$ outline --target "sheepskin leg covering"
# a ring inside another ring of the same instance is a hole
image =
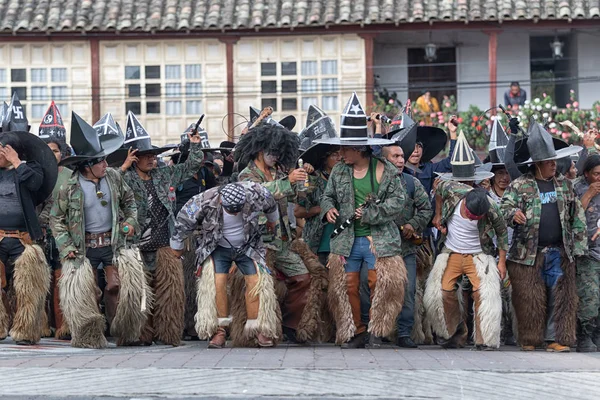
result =
[[[347,291],[347,280],[344,265],[343,256],[331,253],[328,260],[329,278],[329,282],[327,294],[328,303],[336,325],[336,338],[335,343],[340,345],[349,341],[355,334],[357,329],[353,319],[352,311]]]
[[[427,281],[423,298],[426,318],[432,329],[436,334],[444,339],[449,339],[451,335],[448,331],[445,315],[442,285],[442,280],[448,261],[450,253],[440,253],[437,257]]]
[[[208,257],[202,264],[202,271],[200,276],[196,281],[196,285],[197,289],[196,294],[197,309],[195,317],[195,330],[199,338],[203,340],[209,340],[217,332],[218,324],[218,320],[216,300],[215,271],[214,263],[212,257]]]
[[[120,284],[116,312],[110,327],[111,335],[118,338],[118,345],[124,345],[138,341],[149,314],[152,308],[152,293],[146,279],[143,262],[140,254],[138,250],[131,248],[121,248],[116,253],[114,259],[114,264],[117,268]]]
[[[96,273],[87,258],[78,259],[68,259],[63,262],[62,274],[59,282],[60,304],[65,320],[70,325],[72,337],[71,345],[75,347],[100,349],[108,346],[104,335],[105,325],[105,320],[98,307],[97,299],[100,291],[96,284]]]
[[[480,282],[480,286],[478,291],[477,297],[474,297],[479,304],[474,324],[479,322],[479,325],[475,327],[474,331],[480,333],[484,345],[494,348],[498,348],[500,344],[502,313],[502,303],[500,279],[495,258],[489,255],[481,254],[473,256],[473,259]]]
[[[561,268],[564,274],[559,279],[555,287],[555,308],[554,312],[555,328],[555,341],[563,345],[574,347],[576,341],[577,311],[579,298],[577,294],[576,281],[576,264],[569,261],[564,250],[561,250]]]
[[[45,311],[46,298],[49,292],[50,282],[50,269],[47,263],[43,250],[37,245],[25,245],[25,249],[15,262],[13,283],[15,292],[17,307],[12,327],[10,331],[10,336],[16,341],[30,341],[36,343],[40,341],[43,328],[42,324]]]
[[[377,278],[370,311],[370,319],[368,332],[378,337],[385,337],[392,333],[395,327],[396,320],[402,308],[407,280],[407,271],[403,260],[401,256],[395,256],[391,257],[380,257],[376,259],[375,267]]]
[[[291,244],[290,249],[299,255],[309,272],[311,279],[308,295],[307,303],[303,311],[298,328],[296,333],[296,337],[299,342],[314,341],[320,340],[324,336],[323,331],[324,325],[331,321],[324,321],[322,312],[323,306],[326,302],[328,281],[326,268],[320,263],[318,257],[313,253],[305,242],[300,239],[296,239]]]
[[[155,275],[155,303],[153,318],[155,337],[166,344],[177,346],[180,344],[184,326],[184,315],[185,299],[183,269],[181,260],[175,257],[167,246],[157,250],[157,255]]]

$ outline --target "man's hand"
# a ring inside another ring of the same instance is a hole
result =
[[[189,133],[188,132],[188,137],[190,141],[190,143],[194,143],[196,144],[201,142],[201,138],[199,134],[197,134],[197,133],[193,135]]]
[[[290,182],[291,183],[295,183],[299,181],[305,181],[308,179],[308,175],[304,169],[295,169],[289,174],[288,178]]]
[[[303,168],[307,174],[311,174],[315,171],[314,167],[310,164],[308,163],[304,163]]]
[[[275,232],[276,226],[276,222],[271,222],[267,221],[266,225],[267,231],[268,232],[272,234],[276,233]]]
[[[411,224],[406,224],[402,226],[401,235],[406,239],[411,239],[415,235],[415,231]]]
[[[70,259],[75,259],[76,257],[76,256],[75,252],[72,251],[68,253],[67,258]]]
[[[513,222],[517,224],[522,225],[526,223],[527,219],[524,214],[521,210],[517,210],[513,218]]]
[[[338,210],[334,208],[331,208],[326,214],[326,218],[329,223],[334,224],[335,224],[336,221],[339,214]]]
[[[598,228],[598,229],[592,237],[591,240],[593,242],[597,240],[600,235],[600,228]]]
[[[447,228],[441,224],[441,216],[435,216],[433,219],[432,223],[435,228],[439,230],[442,234],[446,235],[447,233]]]
[[[1,155],[16,168],[20,165],[21,161],[16,151],[9,145],[7,145],[3,147],[0,145],[0,155]]]
[[[586,194],[589,193],[589,196],[592,198],[598,194],[600,193],[600,182],[595,182],[591,184],[590,185],[588,189],[587,188]]]
[[[484,189],[489,191],[491,184],[490,179],[485,179],[480,182],[479,186]]]
[[[175,258],[181,258],[183,254],[183,250],[176,250],[171,248],[171,252]]]
[[[130,237],[134,236],[134,227],[131,225],[127,223],[123,223],[122,226],[123,231],[125,234],[125,228],[127,227],[126,237]]]
[[[364,208],[360,207],[355,210],[355,218],[356,220],[360,220],[362,217],[363,209]]]
[[[507,270],[506,266],[505,261],[500,260],[497,265],[500,276],[501,279],[504,280],[506,276]]]
[[[598,133],[597,129],[593,128],[595,129],[590,129],[585,135],[584,133],[583,140],[584,146],[587,148],[593,148],[595,144],[595,140]]]
[[[373,112],[370,114],[371,120],[371,122],[375,124],[375,126],[381,126],[381,124],[380,113]]]
[[[448,124],[448,129],[450,133],[451,139],[453,140],[457,139],[458,122],[458,118],[455,114],[450,117],[450,121]]]
[[[138,162],[139,160],[136,154],[138,150],[139,149],[135,149],[129,148],[127,157],[123,164],[122,163],[121,170],[124,172],[128,170],[132,165],[134,162]]]

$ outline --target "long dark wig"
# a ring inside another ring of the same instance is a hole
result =
[[[234,155],[234,159],[238,164],[240,171],[247,166],[249,162],[256,159],[261,152],[277,156],[279,166],[285,169],[293,168],[297,161],[299,154],[299,137],[294,133],[281,126],[273,125],[263,123],[258,126],[250,130],[247,134],[243,135],[235,147]]]

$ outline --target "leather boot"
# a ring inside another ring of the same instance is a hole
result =
[[[286,278],[285,282],[288,290],[283,305],[283,326],[295,330],[297,330],[301,318],[308,299],[308,291],[310,286],[311,278],[309,274],[304,274]]]
[[[227,288],[228,274],[218,273],[215,276],[216,302],[217,314],[219,321],[219,326],[225,326],[230,325],[224,320],[229,318],[228,300],[227,293]]]
[[[213,349],[219,349],[223,348],[226,344],[226,336],[227,336],[225,327],[219,327],[216,332],[209,341],[208,348]]]
[[[352,312],[354,323],[356,327],[356,333],[357,335],[366,331],[366,326],[362,323],[360,309],[360,295],[359,291],[360,283],[360,272],[350,272],[346,273],[347,293],[349,300]]]
[[[105,266],[104,269],[106,280],[106,285],[104,291],[104,295],[105,311],[107,319],[108,324],[110,325],[116,314],[117,307],[119,298],[120,281],[117,268],[111,265],[109,266]]]
[[[592,337],[588,334],[582,333],[580,333],[577,338],[577,347],[576,352],[594,352],[598,351],[596,344],[592,341]]]

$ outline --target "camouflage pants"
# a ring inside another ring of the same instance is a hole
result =
[[[579,324],[584,333],[592,334],[598,326],[598,321],[600,305],[600,261],[587,256],[578,258],[577,265],[577,278],[576,282],[579,299],[579,303],[577,315]]]
[[[287,241],[283,241],[282,245],[280,250],[275,252],[275,265],[277,269],[287,277],[290,277],[307,274],[309,273],[307,269],[299,255],[291,250],[290,251],[290,246],[291,242]]]

